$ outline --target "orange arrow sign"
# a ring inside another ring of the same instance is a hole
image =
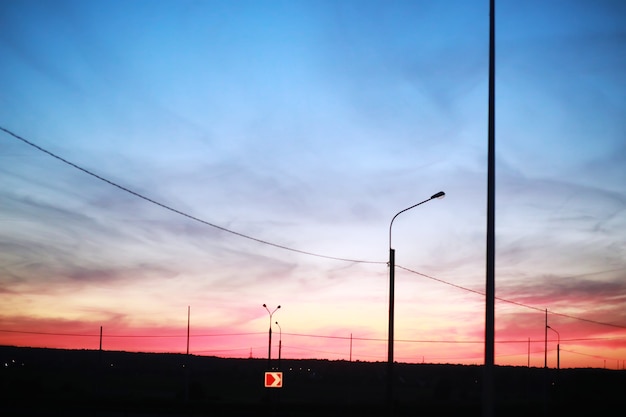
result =
[[[265,387],[270,388],[280,388],[282,387],[282,383],[283,373],[281,372],[265,372]]]

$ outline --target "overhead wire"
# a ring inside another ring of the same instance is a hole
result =
[[[195,221],[227,233],[231,234],[266,245],[293,252],[316,257],[354,263],[377,264],[382,264],[387,263],[382,261],[370,261],[330,256],[302,250],[271,242],[223,227],[189,214],[180,210],[155,200],[101,176],[66,159],[48,150],[1,126],[0,130],[54,158],[110,185],[160,207]]]
[[[266,335],[268,332],[243,332],[239,333],[194,334],[186,335],[187,334],[171,335],[158,335],[152,334],[148,335],[118,334],[103,334],[102,338],[193,338],[235,336],[251,336]],[[361,337],[294,333],[283,332],[283,336],[301,337],[323,339],[330,339],[379,342],[387,342],[386,338]],[[99,337],[100,335],[96,333],[77,333],[55,332],[27,331],[4,329],[0,329],[1,333],[8,333],[38,335],[53,336],[84,337]],[[434,339],[395,339],[396,342],[405,343],[425,343],[430,344],[434,343],[453,344],[476,344],[483,343],[483,340],[450,340],[442,339],[438,340]],[[559,339],[560,341],[565,342],[596,341],[617,341],[626,340],[626,337],[596,337],[582,338],[569,338]],[[535,343],[543,343],[544,339],[538,339],[534,340],[522,339],[518,340],[512,339],[498,340],[495,343],[505,344],[526,343],[530,342]],[[558,339],[549,338],[548,341],[555,341]]]
[[[265,334],[265,332],[249,332],[245,333],[225,333],[190,335],[141,335],[119,334],[107,334],[103,335],[104,339],[127,338],[182,338],[189,337],[195,339],[199,337],[245,336]],[[284,332],[285,336],[314,338],[364,341],[377,342],[386,342],[388,339],[363,337],[319,335],[311,334],[288,333]],[[485,342],[482,340],[456,340],[404,339],[396,339],[397,343],[456,344],[480,344]],[[0,332],[11,333],[36,335],[82,337],[98,337],[95,333],[89,334],[77,333],[24,331],[0,329]],[[243,351],[250,348],[240,348],[204,349],[193,350],[195,354],[217,354],[220,352]],[[561,342],[622,340],[626,340],[626,338],[614,337],[600,337],[596,338],[578,338],[562,339]],[[341,356],[344,353],[319,350],[288,345],[283,345],[283,349],[287,349],[316,352]],[[500,344],[512,344],[543,343],[545,340],[496,340],[495,343]],[[561,349],[564,351],[604,359],[614,359],[602,356],[581,353],[569,350]],[[367,356],[376,358],[379,356],[374,355],[360,354],[361,357]],[[499,355],[500,358],[507,356],[519,356],[519,354],[514,354],[510,355]],[[264,349],[265,347],[257,347],[253,349]],[[444,359],[449,360],[453,358],[448,357]],[[430,356],[430,360],[434,359]]]
[[[281,249],[305,255],[321,258],[352,263],[375,264],[389,264],[385,261],[379,261],[363,260],[331,256],[298,249],[291,247],[275,243],[239,232],[233,230],[202,219],[160,202],[130,189],[80,166],[38,145],[0,125],[0,130],[30,146],[56,159],[112,186],[162,208],[192,220],[233,235],[259,243]],[[396,265],[397,268],[402,269],[406,271],[462,290],[485,296],[485,293],[455,284],[445,281],[400,265]],[[598,321],[550,311],[551,314],[595,324],[608,326],[616,328],[626,329],[626,326]],[[497,300],[542,312],[546,310],[540,308],[495,296]]]
[[[396,264],[396,268],[402,269],[406,271],[452,287],[483,296],[487,295],[484,292],[461,286],[414,270]],[[552,311],[547,311],[551,314],[554,315],[586,322],[594,324],[608,326],[622,329],[626,329],[626,326],[612,323],[601,322],[596,320],[587,319],[563,313],[560,313]],[[496,296],[495,298],[499,301],[542,312],[546,311],[544,309]]]

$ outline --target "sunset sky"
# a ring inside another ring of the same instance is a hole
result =
[[[387,360],[389,227],[392,216],[443,189],[447,195],[400,214],[393,223],[391,246],[396,250],[395,357],[399,362],[483,364],[484,356],[489,1],[446,0],[384,1],[58,1],[4,0],[0,10],[0,345],[98,349],[102,327],[102,349],[156,352],[186,352],[189,308],[191,354],[267,358],[270,311],[281,305],[273,316],[272,356],[277,359],[280,338],[283,357],[376,361]],[[548,323],[548,366],[555,367],[558,341],[561,367],[625,368],[626,353],[626,1],[503,0],[496,3],[496,365],[543,366],[546,311]]]

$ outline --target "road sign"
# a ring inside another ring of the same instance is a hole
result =
[[[281,372],[265,372],[265,387],[268,388],[280,388],[282,387],[283,377],[283,373]]]

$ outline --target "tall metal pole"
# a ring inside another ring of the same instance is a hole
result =
[[[270,323],[269,332],[268,351],[268,369],[272,370],[271,369],[271,346],[272,334],[271,321]]]
[[[278,365],[278,369],[282,368],[281,367],[281,360],[282,342],[282,328],[278,322],[277,320],[275,323],[279,328],[279,346]]]
[[[389,247],[389,310],[388,333],[388,352],[387,375],[387,404],[389,408],[390,415],[393,415],[393,382],[394,378],[393,373],[394,351],[394,308],[395,300],[394,302],[395,274],[395,250]]]
[[[353,336],[351,332],[350,339],[350,346],[349,361],[352,362],[352,348],[353,338],[352,340]]]
[[[548,367],[548,326],[548,314],[548,310],[546,307],[546,325],[544,326],[543,341],[543,367],[546,368]]]
[[[548,328],[555,332],[557,335],[557,370],[561,369],[560,368],[560,334],[557,330],[552,327],[548,325],[546,325],[546,329]]]
[[[485,360],[483,392],[483,416],[490,417],[494,415],[494,381],[495,345],[495,0],[490,0],[489,57],[489,81],[488,104],[488,175],[487,198],[487,227],[486,270],[486,298],[485,321]]]
[[[185,366],[185,379],[184,396],[184,400],[186,404],[189,400],[189,396],[190,364],[189,356],[190,336],[190,306],[188,306],[187,334],[187,343],[186,350],[187,360]]]
[[[280,309],[281,307],[279,304],[274,310],[270,312],[270,311],[266,305],[267,304],[263,304],[263,306],[267,311],[269,315],[269,327],[268,356],[268,364],[267,366],[268,370],[271,370],[271,351],[272,331],[272,317],[276,310]]]
[[[391,246],[392,225],[397,216],[402,213],[414,208],[431,200],[443,198],[446,192],[440,191],[429,198],[398,212],[391,220],[389,228],[389,311],[388,334],[388,352],[387,375],[387,403],[389,415],[393,415],[393,388],[394,348],[394,307],[395,303],[394,299],[395,285],[395,251]]]
[[[187,345],[186,354],[189,355],[189,348],[190,330],[190,306],[188,306],[188,314],[187,333]]]
[[[543,386],[543,407],[544,415],[547,416],[548,414],[548,379],[547,356],[547,340],[548,318],[548,310],[545,308],[544,343],[544,362],[543,379],[544,377]]]

